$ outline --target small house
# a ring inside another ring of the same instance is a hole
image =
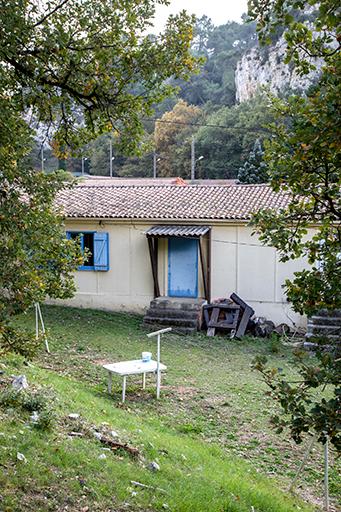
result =
[[[284,281],[306,265],[302,259],[281,263],[275,249],[262,245],[257,237],[252,235],[252,228],[248,225],[253,212],[264,208],[277,210],[288,205],[289,197],[286,193],[276,193],[267,185],[245,185],[231,181],[215,183],[186,184],[182,181],[166,181],[150,180],[145,183],[105,179],[87,179],[72,189],[60,192],[57,203],[64,212],[67,237],[80,237],[80,243],[92,254],[76,274],[77,293],[74,298],[66,302],[70,305],[116,311],[146,312],[153,300],[167,300],[184,304],[199,303],[221,297],[229,297],[234,291],[255,310],[257,316],[264,316],[278,324],[282,322],[300,327],[305,327],[305,318],[293,312],[283,290]]]

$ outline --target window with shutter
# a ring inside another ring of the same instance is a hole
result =
[[[84,270],[107,271],[109,270],[109,235],[105,232],[90,232],[68,231],[66,235],[68,239],[78,239],[83,252],[86,248],[88,256],[83,265],[78,268],[78,270]]]
[[[94,269],[97,271],[109,271],[109,236],[107,232],[95,232],[94,235]]]

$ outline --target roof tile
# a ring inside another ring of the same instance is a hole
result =
[[[184,220],[202,219],[215,220],[249,220],[252,213],[260,209],[271,209],[278,210],[287,206],[290,199],[289,194],[284,192],[275,193],[269,185],[252,185],[234,184],[230,186],[212,186],[198,185],[178,186],[170,185],[126,186],[82,184],[60,192],[57,199],[57,206],[61,206],[66,217],[75,218],[145,219]]]

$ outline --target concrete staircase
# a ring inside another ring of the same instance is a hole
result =
[[[201,307],[204,301],[203,299],[169,298],[171,297],[159,297],[151,301],[150,306],[146,313],[143,323],[147,326],[154,325],[157,327],[172,327],[174,331],[183,334],[189,334],[198,330]]]
[[[329,310],[320,310],[314,315],[308,318],[307,333],[306,338],[313,341],[314,337],[319,337],[324,336],[332,342],[340,343],[341,339],[341,310],[327,311]]]

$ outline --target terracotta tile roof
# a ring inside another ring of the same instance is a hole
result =
[[[164,177],[154,178],[150,177],[144,178],[111,177],[105,176],[84,176],[86,177],[79,176],[78,183],[79,186],[99,185],[102,186],[131,186],[162,185],[177,185],[179,180],[185,185],[191,183],[190,180],[183,180],[182,178],[170,177]],[[237,183],[237,179],[197,179],[192,183],[196,185],[225,186],[229,186]]]
[[[229,186],[211,186],[199,185],[177,186],[172,185],[156,186],[140,186],[84,185],[60,192],[57,199],[57,206],[61,206],[66,217],[73,218],[147,219],[184,220],[206,219],[211,220],[248,220],[252,212],[266,208],[277,210],[287,205],[289,201],[289,194],[282,192],[277,194],[267,185],[246,185],[236,184]]]

